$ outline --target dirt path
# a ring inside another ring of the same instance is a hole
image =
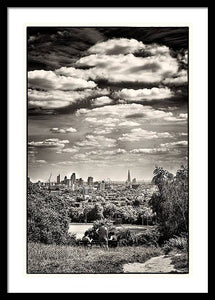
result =
[[[145,262],[146,263],[129,263],[124,265],[123,268],[123,272],[126,273],[168,273],[177,272],[179,271],[175,269],[173,264],[171,264],[172,260],[171,261],[172,256],[162,255],[161,256],[153,257]]]

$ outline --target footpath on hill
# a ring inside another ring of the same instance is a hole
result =
[[[159,256],[150,258],[150,259],[143,263],[128,263],[123,265],[123,272],[126,273],[181,273],[181,271],[176,269],[172,263],[172,260],[173,256],[171,255],[161,255]],[[181,254],[175,254],[175,256],[179,256]]]

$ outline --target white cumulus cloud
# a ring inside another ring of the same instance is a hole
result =
[[[171,115],[164,118],[164,120],[172,122],[183,122],[187,121],[188,114],[186,113],[182,113],[177,116],[175,116]]]
[[[137,51],[145,49],[145,45],[141,42],[134,39],[120,38],[118,39],[110,39],[104,42],[100,42],[96,44],[88,49],[88,52],[92,54],[105,54],[109,55],[118,54],[125,54],[137,52]]]
[[[69,143],[69,140],[61,140],[57,138],[52,138],[54,139],[46,139],[42,141],[30,141],[28,144],[28,146],[32,147],[45,148],[64,148],[62,147],[66,146],[64,145]]]
[[[174,93],[168,88],[167,87],[163,88],[158,88],[154,87],[150,89],[147,88],[134,90],[135,89],[128,89],[126,88],[121,90],[117,92],[115,92],[115,96],[126,100],[129,101],[137,101],[146,100],[148,101],[153,100],[157,100],[169,98],[173,97]]]
[[[73,133],[78,131],[74,128],[72,127],[71,127],[67,128],[51,128],[50,131],[54,133]]]
[[[133,129],[128,133],[121,134],[123,135],[117,139],[120,141],[138,141],[150,139],[163,138],[170,138],[173,136],[169,133],[167,132],[157,133],[159,132],[150,131],[139,128],[134,128],[136,129]]]
[[[47,163],[45,160],[35,160],[36,163],[44,164]]]
[[[76,146],[81,147],[89,148],[94,147],[103,148],[107,148],[114,147],[116,144],[116,140],[112,138],[108,138],[104,136],[101,136],[87,135],[84,140],[77,142],[76,141]]]
[[[179,147],[186,147],[188,146],[188,142],[186,141],[176,141],[178,142],[164,143],[159,146],[164,147],[176,147],[174,146]]]
[[[114,101],[110,98],[106,96],[102,96],[91,100],[92,101],[92,105],[96,107],[99,106],[104,106],[113,102]]]
[[[131,54],[124,55],[122,54],[114,55],[96,54],[92,54],[81,58],[76,62],[77,67],[87,66],[92,68],[85,71],[86,79],[90,78],[93,80],[104,79],[110,82],[138,82],[153,83],[157,83],[161,82],[166,74],[171,75],[176,75],[178,71],[178,63],[177,59],[169,55],[157,55],[146,57],[138,57]]]
[[[70,91],[54,90],[42,91],[33,89],[29,89],[28,92],[28,99],[29,107],[55,108],[58,108],[67,106],[73,104],[78,104],[85,100],[89,98],[90,99],[101,96],[102,95],[108,95],[109,91],[106,89],[94,88],[96,89],[87,89],[79,91]]]
[[[59,76],[53,71],[37,70],[33,70],[35,71],[29,71],[28,73],[28,77],[29,87],[38,88],[48,90],[74,90],[81,89],[92,88],[96,87],[96,83],[92,81],[86,81],[85,79],[74,77]]]
[[[136,122],[132,121],[130,121],[126,120],[126,121],[119,123],[118,126],[133,127],[141,125],[140,124]]]
[[[144,106],[140,104],[132,103],[130,104],[122,104],[112,105],[91,109],[80,109],[78,110],[76,115],[78,115],[82,114],[87,116],[88,117],[105,117],[103,116],[110,117],[117,117],[119,118],[128,117],[132,115],[142,114],[144,118],[153,118],[151,119],[164,118],[169,116],[173,116],[171,112],[165,112],[161,110],[157,110],[153,108],[150,106]]]

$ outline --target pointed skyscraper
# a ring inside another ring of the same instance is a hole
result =
[[[131,181],[130,174],[130,170],[128,170],[128,178],[127,182],[130,183]]]

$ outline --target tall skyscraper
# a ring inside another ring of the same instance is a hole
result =
[[[100,182],[99,186],[99,190],[102,190],[100,191],[105,190],[105,181],[103,180],[104,181]]]
[[[66,184],[69,188],[71,185],[71,179],[67,178],[66,180]]]
[[[60,184],[60,173],[57,177],[57,184]]]
[[[64,184],[67,184],[67,176],[65,176],[64,179]]]
[[[76,174],[74,173],[72,173],[71,178],[71,184],[74,184],[76,180]]]
[[[130,188],[132,187],[130,174],[130,170],[128,170],[128,177],[126,181],[126,185],[129,189]]]
[[[128,171],[128,180],[127,180],[129,184],[131,182],[130,171],[129,169]]]
[[[87,181],[89,186],[92,187],[93,185],[93,177],[89,176]]]

